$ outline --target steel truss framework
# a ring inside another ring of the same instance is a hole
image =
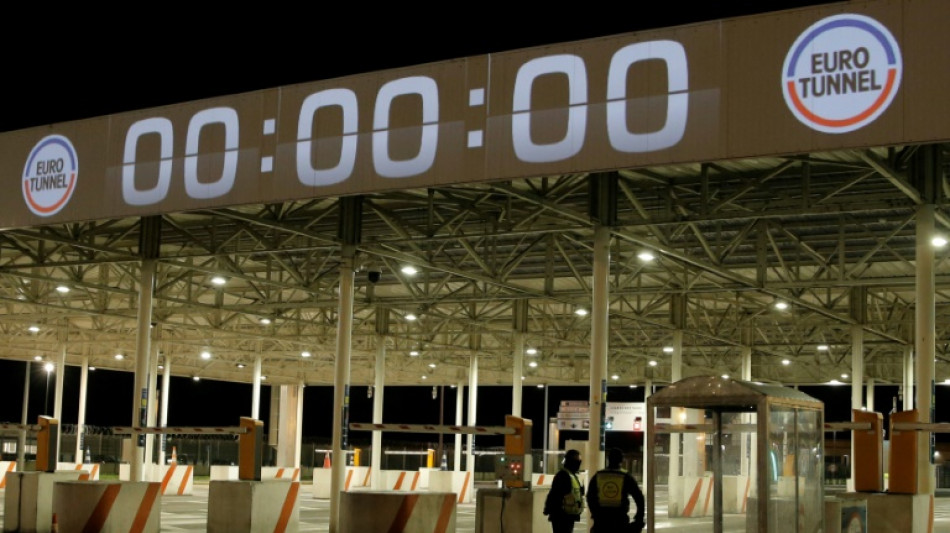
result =
[[[253,360],[260,355],[268,383],[332,384],[337,332],[339,270],[344,250],[341,227],[350,227],[359,267],[353,330],[352,381],[371,385],[377,343],[387,343],[386,383],[466,383],[471,356],[478,354],[481,383],[511,384],[517,302],[527,306],[525,345],[539,352],[525,357],[525,383],[589,383],[591,323],[574,310],[591,304],[594,220],[591,208],[592,182],[614,182],[615,223],[611,225],[608,373],[618,375],[617,383],[664,382],[670,379],[670,355],[661,350],[682,329],[684,375],[738,373],[742,351],[751,347],[753,379],[791,384],[822,383],[849,371],[853,324],[864,329],[865,375],[882,383],[901,383],[904,355],[914,345],[916,213],[922,203],[936,204],[937,228],[947,232],[949,186],[943,165],[922,180],[913,168],[923,150],[941,157],[947,146],[899,146],[661,167],[617,169],[608,173],[549,176],[442,188],[405,190],[362,196],[358,217],[340,217],[345,198],[321,198],[277,204],[250,205],[161,216],[152,348],[172,364],[173,374],[246,382],[252,379]],[[79,364],[83,356],[94,366],[134,371],[134,357],[116,361],[115,353],[134,354],[140,274],[140,218],[122,218],[0,232],[0,341],[7,359],[55,358],[65,346],[68,364]],[[950,373],[950,258],[945,249],[935,255],[937,379]],[[399,271],[407,263],[420,269],[414,277]],[[772,307],[779,298],[791,304],[785,312]],[[382,272],[377,284],[367,281],[370,270]],[[646,249],[656,256],[646,263],[637,256]],[[210,282],[216,274],[228,278],[222,287]],[[209,361],[198,357],[203,349],[213,354]]]

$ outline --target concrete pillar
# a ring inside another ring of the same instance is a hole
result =
[[[595,472],[604,467],[604,412],[606,407],[609,304],[608,286],[609,282],[610,240],[610,227],[597,225],[594,231],[593,271],[592,282],[593,288],[591,316],[591,340],[589,400],[590,412],[590,421],[586,463],[589,472]]]
[[[303,410],[305,389],[305,385],[302,380],[297,387],[296,410],[296,414],[295,419],[296,423],[295,434],[295,452],[293,456],[292,465],[295,468],[300,468],[301,464],[302,446],[303,420]]]
[[[334,396],[332,437],[330,513],[329,533],[339,533],[341,491],[344,486],[345,465],[344,452],[348,414],[350,378],[351,338],[354,302],[354,254],[345,250],[340,270],[340,282],[337,336],[337,353],[334,378]]]
[[[874,396],[875,386],[875,378],[867,378],[866,383],[866,400],[865,404],[868,412],[874,412],[875,408]]]
[[[151,336],[148,381],[147,416],[146,425],[149,427],[155,427],[157,423],[157,394],[158,372],[158,358],[157,327],[151,327]],[[155,435],[148,433],[145,437],[144,457],[147,464],[151,464],[153,460],[154,450]],[[159,457],[159,465],[163,458]]]
[[[930,241],[935,231],[935,207],[931,204],[918,206],[916,233],[916,269],[915,344],[914,348],[916,393],[915,402],[919,423],[934,423],[934,414],[935,345],[936,339],[935,296],[934,251]],[[918,440],[917,467],[918,493],[934,495],[935,486],[935,470],[933,462],[933,434],[923,433]]]
[[[749,454],[750,446],[753,446],[751,440],[753,433],[739,433],[740,445],[740,475],[747,476],[749,471]],[[752,346],[743,346],[741,352],[741,366],[740,379],[744,381],[752,381]],[[751,415],[747,413],[743,413],[739,419],[744,423],[751,423]]]
[[[88,357],[83,355],[81,367],[78,414],[77,419],[77,428],[75,450],[75,463],[83,463],[84,438],[85,436],[84,428],[86,415],[86,405],[88,385],[88,374],[89,370]]]
[[[298,418],[300,401],[302,397],[302,387],[297,385],[280,385],[279,390],[279,419],[277,429],[278,436],[277,443],[277,466],[297,466],[299,455],[298,441],[301,420]],[[333,456],[334,461],[341,456]]]
[[[524,334],[516,331],[513,335],[514,345],[513,349],[512,390],[512,416],[522,417],[522,385],[524,357]]]
[[[851,403],[852,409],[860,409],[864,406],[863,397],[864,352],[863,343],[863,329],[861,325],[852,325],[851,329],[852,341],[852,384],[851,388],[852,396]],[[849,481],[848,490],[853,490],[855,477],[854,458],[854,441],[852,438],[851,443],[851,475]]]
[[[28,424],[28,415],[29,399],[32,364],[26,361],[25,368],[24,388],[22,405],[21,424],[25,425]],[[17,471],[23,472],[26,468],[25,452],[26,444],[26,430],[19,431],[17,451]]]
[[[385,376],[386,337],[377,334],[376,351],[374,395],[373,400],[373,424],[383,424],[383,415]],[[373,490],[381,490],[385,487],[382,472],[382,431],[375,429],[372,433],[371,481]]]
[[[741,360],[740,379],[744,381],[752,381],[752,346],[743,346],[741,352]]]
[[[467,425],[472,426],[477,425],[477,406],[478,384],[478,354],[473,354],[470,361],[469,384],[468,413],[468,418]],[[474,456],[475,434],[468,434],[467,438],[468,446],[466,454],[466,470],[472,473],[473,480],[475,471],[474,464]]]
[[[651,458],[647,452],[647,444],[652,437],[652,429],[645,419],[642,426],[643,428],[643,439],[642,476],[642,482],[640,486],[643,491],[646,491],[648,470],[648,463],[651,462]],[[644,385],[644,402],[645,406],[649,405],[648,401],[652,393],[653,384],[651,379],[648,378]],[[646,419],[650,419],[649,415]]]
[[[683,366],[682,355],[682,343],[683,335],[682,330],[678,329],[673,332],[673,351],[671,359],[671,382],[674,383],[682,379],[682,370]],[[671,434],[670,440],[669,469],[669,476],[672,478],[681,475],[680,464],[680,457],[681,441],[683,438],[683,434]],[[684,423],[685,410],[682,408],[671,408],[672,423],[677,424]]]
[[[259,353],[254,362],[252,388],[252,406],[251,410],[253,420],[260,420],[260,401],[261,387],[262,365],[262,357]]]
[[[155,259],[143,259],[141,265],[137,322],[137,341],[133,399],[132,427],[143,427],[147,421],[145,415],[148,396],[148,376],[151,333],[152,303],[157,263]],[[132,436],[134,448],[130,468],[130,481],[144,481],[144,438]]]
[[[53,416],[59,423],[56,440],[57,448],[57,462],[62,457],[63,451],[61,446],[62,424],[62,414],[64,387],[65,364],[66,356],[66,344],[61,347],[59,358],[56,364],[55,392],[54,401],[54,412]]]
[[[458,427],[463,425],[463,413],[464,391],[464,383],[459,383],[456,387],[456,408],[455,423]],[[456,433],[454,436],[454,466],[453,470],[457,472],[461,472],[461,460],[462,438],[462,434]]]

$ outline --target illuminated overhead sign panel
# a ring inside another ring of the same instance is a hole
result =
[[[784,64],[782,86],[786,102],[796,118],[809,127],[827,133],[844,133],[856,130],[872,122],[889,107],[900,85],[902,64],[899,46],[888,28],[868,16],[844,14],[822,19],[804,31],[790,49]]]
[[[950,50],[945,47],[942,21],[950,20],[950,3],[943,0],[881,1],[848,4],[849,14],[839,6],[802,9],[505,52],[215,98],[0,134],[0,173],[23,194],[0,196],[0,228],[135,216],[463,184],[818,151],[950,140],[950,104],[944,96],[950,77]]]

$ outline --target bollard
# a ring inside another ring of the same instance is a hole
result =
[[[247,433],[239,435],[239,465],[238,480],[261,481],[263,438],[263,422],[249,417],[242,417],[240,421],[240,427],[247,429]]]

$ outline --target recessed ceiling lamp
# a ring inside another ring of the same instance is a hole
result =
[[[774,307],[778,310],[783,311],[787,309],[788,309],[788,303],[782,300],[779,300],[774,303]]]
[[[655,255],[649,251],[645,250],[640,252],[637,256],[641,261],[645,262],[649,262],[655,260]]]
[[[70,288],[64,285],[60,285],[56,287],[56,291],[62,294],[66,294],[66,293],[70,292]]]
[[[301,357],[306,358],[308,358],[312,356],[311,352],[307,351],[302,351],[301,353]]]
[[[578,307],[574,312],[576,315],[580,316],[584,316],[588,315],[588,311],[584,308],[582,307]]]
[[[201,359],[206,360],[212,359],[211,358],[211,353],[208,351],[202,351],[200,354]]]
[[[211,278],[211,283],[217,286],[221,286],[227,283],[227,279],[221,276],[215,276]]]
[[[401,272],[409,276],[413,276],[418,273],[418,271],[414,266],[410,265],[406,265],[401,268]]]

